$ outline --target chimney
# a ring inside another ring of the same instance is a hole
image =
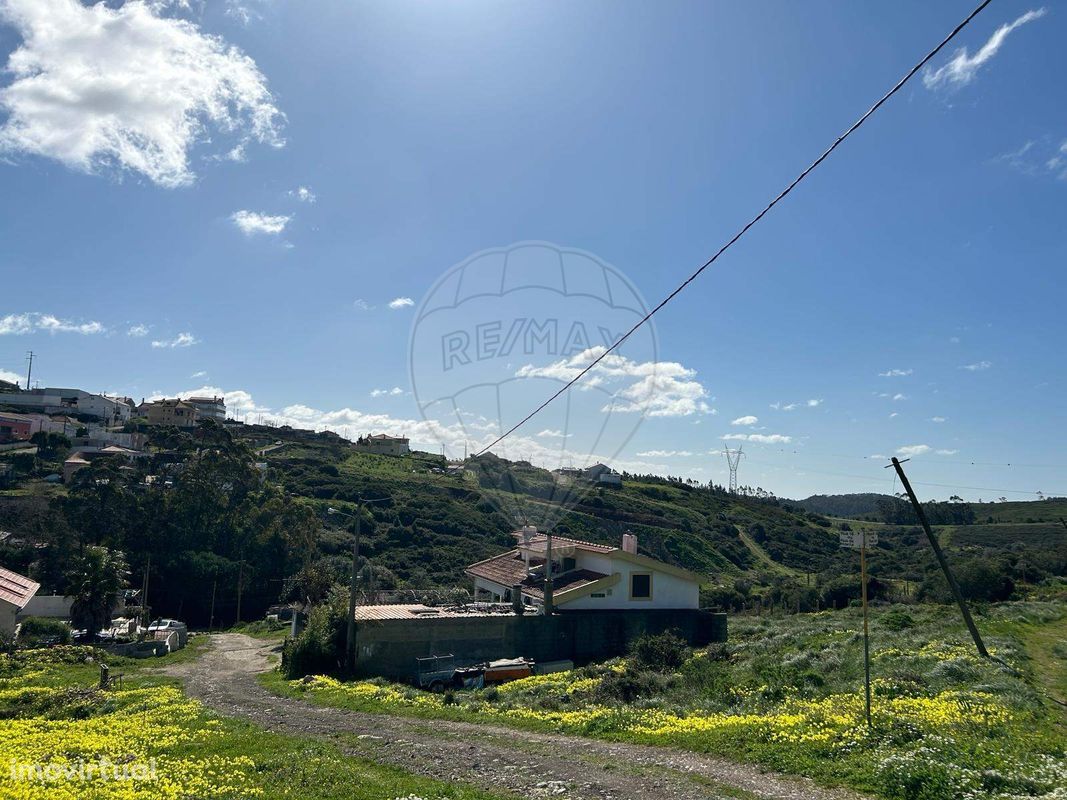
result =
[[[523,615],[525,611],[522,593],[523,584],[516,584],[512,586],[511,595],[512,604],[514,613],[518,615]]]
[[[627,532],[622,535],[622,550],[625,552],[636,555],[637,553],[637,538],[634,534]]]
[[[528,525],[524,525],[521,531],[522,535],[522,544],[528,546],[532,541],[537,532],[536,526]]]

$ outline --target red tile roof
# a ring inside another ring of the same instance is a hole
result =
[[[0,600],[5,601],[21,609],[25,606],[28,601],[34,596],[40,587],[38,583],[26,577],[14,572],[0,568]]]
[[[482,578],[508,588],[520,583],[524,594],[540,600],[544,597],[544,581],[542,576],[528,576],[525,563],[516,549],[509,552],[469,566],[465,571],[468,576]],[[553,578],[554,594],[577,588],[608,576],[588,569],[568,571]]]

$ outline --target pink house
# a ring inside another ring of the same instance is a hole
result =
[[[34,421],[20,414],[0,413],[0,443],[29,440],[35,428]]]

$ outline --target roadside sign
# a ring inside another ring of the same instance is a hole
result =
[[[864,536],[863,532],[840,532],[840,544],[841,548],[858,549],[864,548]],[[878,544],[878,534],[874,532],[867,532],[866,537],[866,547],[870,548]]]

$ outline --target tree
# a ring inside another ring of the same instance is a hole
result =
[[[71,610],[72,623],[75,628],[84,628],[90,640],[95,640],[98,633],[110,620],[111,612],[121,591],[125,588],[128,569],[124,554],[101,546],[89,546],[68,575],[68,595],[73,598]]]

